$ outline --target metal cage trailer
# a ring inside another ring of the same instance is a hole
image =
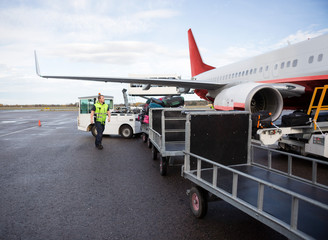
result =
[[[291,239],[327,239],[328,233],[328,187],[317,182],[318,164],[323,165],[327,172],[327,162],[287,153],[288,157],[288,173],[283,173],[272,168],[272,150],[265,148],[268,152],[267,164],[262,165],[254,162],[254,155],[251,150],[257,147],[251,145],[250,115],[246,112],[218,112],[213,114],[203,113],[188,113],[186,120],[186,144],[184,164],[182,168],[182,175],[198,186],[188,191],[190,199],[190,206],[194,215],[199,218],[204,217],[207,210],[207,202],[211,199],[223,200]],[[311,162],[312,166],[312,182],[293,175],[293,157],[298,157]]]
[[[186,118],[185,109],[179,108],[154,108],[149,110],[149,139],[152,145],[152,159],[155,160],[157,159],[157,154],[160,153],[160,174],[163,176],[167,174],[168,165],[173,165],[173,157],[180,156],[184,156],[183,151],[185,147],[185,126]]]

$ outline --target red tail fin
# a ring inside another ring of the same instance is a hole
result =
[[[191,29],[189,29],[188,32],[189,49],[190,55],[191,71],[192,77],[193,77],[199,74],[215,68],[204,63],[203,62],[201,57],[196,43],[192,33]]]

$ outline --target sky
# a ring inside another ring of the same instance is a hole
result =
[[[213,66],[218,67],[282,47],[324,34],[328,34],[328,0],[277,0],[273,1],[253,0],[219,0],[215,1],[205,0],[200,1],[192,0],[65,0],[53,1],[49,0],[0,0],[0,104],[10,105],[15,104],[66,104],[78,102],[78,97],[101,94],[114,96],[114,103],[123,103],[122,89],[129,86],[125,84],[39,78],[35,73],[34,50],[37,51],[41,73],[45,75],[63,75],[127,77],[131,74],[176,74],[187,80],[191,77],[187,33],[188,29],[191,28],[205,63]],[[193,96],[186,96],[186,99],[198,99]],[[141,101],[137,98],[130,98],[130,101]]]

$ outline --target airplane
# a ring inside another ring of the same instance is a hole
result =
[[[36,72],[38,76],[45,78],[98,81],[128,83],[135,83],[149,85],[177,86],[183,92],[187,91],[191,88],[195,89],[194,92],[201,98],[211,102],[216,110],[245,110],[254,113],[261,111],[267,111],[271,112],[273,121],[277,120],[284,109],[307,109],[311,99],[314,88],[328,84],[328,34],[294,44],[232,64],[218,68],[205,64],[202,59],[191,29],[188,29],[188,35],[189,49],[191,68],[191,79],[155,79],[133,78],[102,77],[72,76],[57,76],[41,75],[36,52],[35,57]]]

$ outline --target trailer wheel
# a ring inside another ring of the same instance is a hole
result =
[[[95,124],[93,127],[92,125],[91,132],[94,137],[98,136],[97,135],[97,130]]]
[[[190,204],[191,210],[195,217],[198,218],[202,218],[206,215],[208,206],[205,189],[204,191],[201,187],[192,187],[189,194],[190,198]]]
[[[148,148],[151,148],[152,146],[152,144],[149,138],[148,136],[147,143]]]
[[[145,144],[147,142],[148,136],[146,133],[142,133],[142,140]]]
[[[157,160],[157,154],[158,152],[155,146],[153,144],[152,149],[152,158],[153,160]]]
[[[133,131],[131,127],[127,125],[125,125],[121,127],[120,130],[120,135],[124,137],[125,138],[131,138],[133,134]]]
[[[166,176],[167,172],[168,165],[167,161],[168,162],[166,157],[161,156],[160,159],[160,175],[162,176]]]

